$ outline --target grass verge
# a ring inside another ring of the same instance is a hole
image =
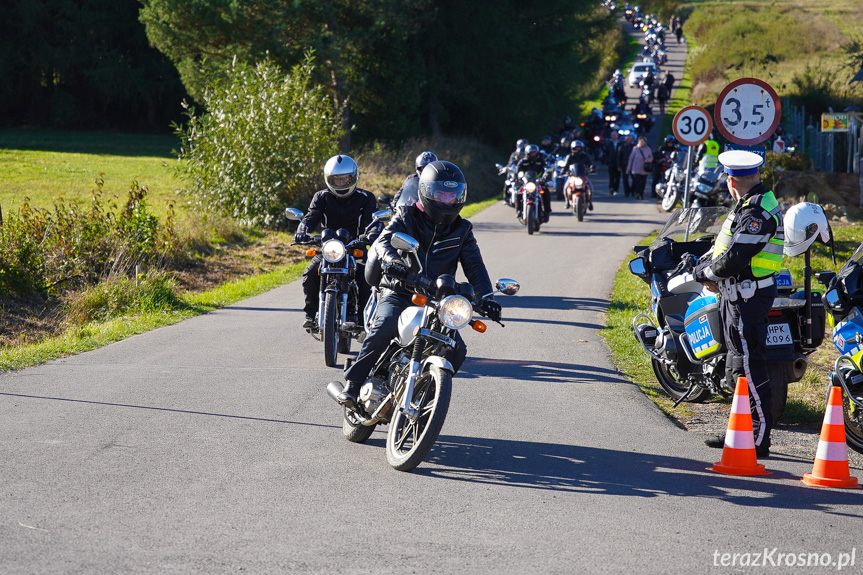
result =
[[[170,310],[162,310],[135,314],[102,322],[94,322],[69,330],[62,336],[51,338],[29,345],[0,348],[0,370],[11,370],[24,368],[60,358],[92,350],[146,331],[173,324],[188,318],[203,314],[264,292],[297,279],[308,265],[305,260],[267,273],[226,283],[216,288],[203,292],[182,297],[180,303]]]

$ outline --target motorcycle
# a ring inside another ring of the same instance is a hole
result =
[[[512,207],[517,207],[516,203],[520,187],[518,184],[518,178],[515,164],[511,164],[506,166],[496,162],[495,166],[498,170],[498,175],[505,175],[504,189],[503,193],[505,203]]]
[[[838,273],[832,272],[823,272],[815,274],[816,279],[827,287],[824,297],[831,321],[833,344],[842,355],[836,359],[831,377],[831,384],[843,387],[843,415],[847,444],[857,452],[863,453],[863,371],[860,366],[863,354],[863,293],[863,244],[860,244],[855,252]]]
[[[700,257],[708,254],[729,210],[725,207],[679,208],[670,217],[651,246],[636,246],[637,257],[629,263],[630,271],[650,286],[652,316],[644,313],[635,316],[632,323],[635,337],[650,357],[653,371],[660,385],[677,405],[683,401],[703,402],[713,395],[731,396],[736,382],[726,380],[725,364],[726,350],[718,296],[709,292],[686,271],[684,254]],[[767,359],[773,395],[772,413],[775,421],[782,415],[786,402],[788,384],[802,379],[808,364],[807,358],[823,341],[825,312],[820,293],[811,291],[811,319],[814,337],[808,341],[805,336],[807,291],[796,289],[787,270],[783,270],[776,278],[779,293],[769,313],[766,341]]]
[[[350,240],[350,232],[345,229],[334,230],[324,229],[320,236],[313,237],[308,243],[290,245],[303,245],[312,246],[306,252],[306,257],[312,258],[321,253],[319,306],[316,318],[317,324],[306,331],[319,341],[323,341],[325,366],[331,367],[336,366],[339,353],[346,354],[350,353],[351,339],[360,339],[365,332],[362,325],[356,322],[348,321],[348,316],[359,313],[359,293],[356,279],[357,262],[365,256],[366,246],[360,244],[358,239]],[[366,232],[370,232],[378,223],[390,217],[391,211],[387,209],[375,212]],[[289,207],[285,212],[289,220],[302,221],[303,211]]]
[[[588,172],[583,164],[577,163],[570,166],[570,173],[565,186],[566,208],[571,208],[578,221],[583,221],[584,215],[587,209],[589,194],[592,190],[590,181],[589,174],[595,174],[595,169]]]
[[[692,207],[721,206],[732,206],[734,202],[725,184],[727,176],[722,166],[713,168],[699,167],[695,177],[695,181],[692,191]]]
[[[673,151],[668,158],[669,164],[668,168],[664,172],[664,181],[657,184],[655,191],[662,199],[661,205],[664,211],[669,212],[673,211],[676,205],[682,197],[684,191],[686,175],[685,167],[681,165],[682,160],[680,151]]]
[[[526,226],[528,234],[531,235],[535,232],[539,231],[541,225],[545,220],[545,206],[542,195],[548,193],[540,182],[537,181],[537,176],[535,172],[529,171],[522,176],[522,182],[520,192],[520,198],[515,201],[521,201],[521,210],[517,214],[518,221],[522,224]]]
[[[501,279],[496,283],[495,291],[477,298],[470,283],[457,283],[452,275],[442,275],[433,281],[409,272],[405,275],[394,276],[392,268],[384,268],[383,273],[402,281],[405,286],[414,291],[412,301],[415,305],[401,312],[398,323],[399,332],[378,360],[360,390],[356,408],[344,407],[343,434],[350,442],[363,443],[369,438],[378,424],[389,424],[386,442],[387,461],[395,470],[410,471],[423,461],[438,437],[449,407],[454,369],[446,357],[447,352],[456,347],[455,332],[470,325],[476,332],[483,333],[488,329],[482,321],[472,319],[474,311],[483,316],[479,303],[497,293],[514,296],[521,286],[515,280]],[[421,271],[422,267],[417,252],[419,243],[408,234],[394,233],[391,243],[405,257],[409,257]],[[327,385],[327,393],[336,400],[343,389],[342,382],[334,381]]]

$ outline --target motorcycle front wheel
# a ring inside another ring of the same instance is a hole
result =
[[[338,353],[338,333],[336,329],[336,324],[338,320],[337,294],[331,292],[327,292],[325,297],[323,327],[323,335],[325,362],[327,367],[333,367],[336,365]]]
[[[661,205],[664,211],[669,212],[673,212],[675,205],[679,202],[680,190],[676,187],[668,186],[664,195],[663,196]]]
[[[847,394],[843,393],[843,415],[845,427],[847,445],[859,453],[863,453],[863,409],[854,405],[850,400]],[[863,394],[858,393],[854,393],[855,400],[863,400]],[[852,393],[856,390],[852,387]]]
[[[583,220],[585,212],[585,205],[582,193],[575,196],[575,201],[573,205],[573,211],[577,217],[577,220],[581,222]]]
[[[362,425],[357,418],[355,412],[347,408],[344,408],[343,428],[343,434],[348,441],[356,443],[364,443],[372,434],[376,426],[374,425]]]
[[[411,408],[420,413],[414,422],[397,408],[390,423],[386,444],[387,462],[395,469],[401,471],[410,471],[422,462],[437,439],[447,414],[451,393],[452,377],[450,373],[435,366],[430,366],[429,370],[421,375],[415,383],[410,404]]]
[[[680,378],[675,371],[666,364],[655,359],[651,359],[652,368],[657,379],[662,388],[670,397],[676,401],[685,395],[689,387],[688,383]],[[710,390],[702,387],[694,391],[686,401],[693,403],[700,403],[706,401],[711,395]]]
[[[534,211],[533,207],[529,207],[527,211],[526,217],[527,231],[529,235],[532,235],[536,229],[536,220]]]

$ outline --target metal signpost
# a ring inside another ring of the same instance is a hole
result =
[[[688,147],[686,163],[683,204],[684,208],[689,207],[691,177],[693,156],[695,147],[708,139],[713,127],[713,122],[707,110],[698,106],[690,105],[679,110],[673,119],[672,130],[678,142]],[[688,242],[688,231],[686,239]]]

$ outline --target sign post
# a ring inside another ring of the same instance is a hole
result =
[[[707,110],[698,106],[690,105],[679,110],[673,119],[672,130],[677,140],[682,144],[688,146],[686,165],[686,172],[683,203],[684,207],[689,207],[690,183],[692,170],[693,152],[694,148],[709,138],[713,127],[713,123]]]

